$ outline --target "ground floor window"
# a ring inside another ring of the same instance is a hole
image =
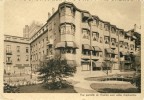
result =
[[[90,63],[88,62],[81,62],[82,70],[85,71],[90,71]]]

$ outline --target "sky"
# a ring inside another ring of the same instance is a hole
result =
[[[48,18],[48,12],[52,13],[52,8],[55,8],[55,12],[58,8],[58,5],[65,0],[6,0],[4,3],[4,34],[14,35],[19,36],[23,36],[23,29],[25,25],[30,25],[34,20],[39,22],[45,24]],[[131,29],[134,28],[134,24],[136,24],[140,27],[141,15],[140,2],[134,1],[121,1],[117,0],[113,1],[105,0],[102,1],[98,0],[66,0],[69,2],[73,2],[76,7],[80,9],[89,11],[92,15],[96,15],[97,16],[101,19],[105,21],[107,21],[114,25],[115,25],[119,28],[123,29],[126,31]]]

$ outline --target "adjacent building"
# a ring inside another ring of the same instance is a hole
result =
[[[23,59],[21,59],[21,63],[25,64],[26,63],[24,58],[27,54],[29,59],[28,63],[31,68],[32,71],[36,71],[39,66],[40,61],[44,59],[50,59],[54,57],[59,56],[62,58],[60,59],[66,59],[68,63],[73,65],[77,65],[77,70],[80,71],[95,71],[100,70],[98,71],[105,70],[122,70],[131,69],[131,59],[129,55],[131,54],[135,54],[136,52],[136,48],[139,48],[140,46],[136,46],[136,43],[137,37],[135,36],[136,30],[135,28],[131,30],[127,31],[124,31],[124,29],[120,29],[115,25],[113,25],[109,22],[104,21],[99,18],[98,16],[92,15],[87,11],[78,8],[72,3],[68,2],[64,2],[60,4],[57,10],[52,9],[52,16],[49,12],[48,14],[48,18],[47,22],[36,31],[29,37],[28,33],[26,38],[22,38],[27,41],[25,42],[21,42],[19,47],[23,48],[23,53],[19,56],[23,56]],[[5,38],[5,47],[10,44],[13,44],[13,41],[7,41]],[[18,56],[18,54],[15,50],[17,50],[18,43],[15,43],[17,47],[13,47],[14,52],[16,52],[15,56]],[[24,52],[24,47],[25,49],[28,47],[29,52]],[[14,65],[10,64],[12,65],[10,66],[16,66]],[[19,62],[15,62],[15,64],[17,63]],[[5,58],[7,57],[6,55]]]

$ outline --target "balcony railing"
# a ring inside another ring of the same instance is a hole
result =
[[[80,58],[85,59],[90,59],[90,55],[82,55],[82,57]]]
[[[101,57],[97,56],[92,55],[92,59],[95,60],[99,60],[100,58]]]
[[[12,55],[12,51],[6,51],[6,55]]]
[[[51,39],[49,39],[47,43],[47,45],[53,45],[53,40]]]
[[[5,64],[12,64],[12,61],[10,60],[5,62],[7,63]]]

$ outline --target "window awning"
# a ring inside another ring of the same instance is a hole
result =
[[[90,16],[90,14],[88,13],[83,13],[83,17],[85,17],[89,18]]]
[[[70,41],[66,42],[66,47],[78,48],[79,47],[75,44],[77,43],[72,42],[68,42]]]
[[[90,45],[86,44],[84,44],[83,43],[82,48],[86,50],[91,50],[91,49]]]
[[[125,34],[130,37],[132,35],[129,33],[129,32]]]
[[[59,42],[61,43],[57,43],[55,47],[56,49],[61,48],[65,48],[66,46],[65,47],[65,42]]]
[[[134,36],[132,36],[133,39],[138,39]]]
[[[105,49],[107,53],[112,54],[114,54],[114,51],[112,49],[108,48],[106,49]]]
[[[90,60],[86,60],[82,59],[81,62],[90,62]]]
[[[62,48],[70,47],[74,48],[78,48],[78,46],[76,45],[77,44],[71,41],[63,41],[65,42],[60,42],[56,44],[55,49]]]
[[[95,51],[102,52],[102,50],[97,46],[93,46],[92,50],[93,49]]]

